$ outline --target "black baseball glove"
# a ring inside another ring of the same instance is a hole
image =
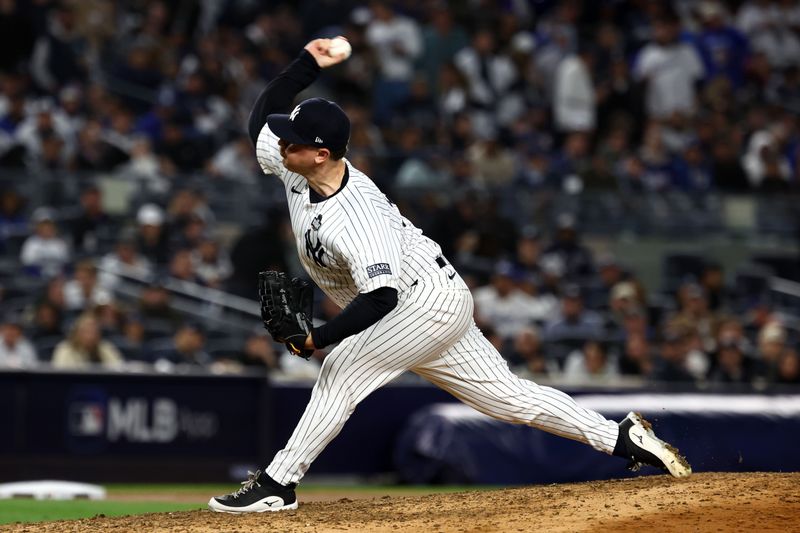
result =
[[[313,354],[313,350],[304,349],[305,341],[312,328],[312,321],[313,289],[307,282],[299,278],[289,279],[284,272],[270,271],[259,272],[258,287],[262,319],[265,327],[275,341],[284,343],[291,353],[307,359]]]

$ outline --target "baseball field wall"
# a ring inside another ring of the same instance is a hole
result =
[[[6,481],[43,478],[101,482],[224,481],[239,479],[248,468],[260,467],[286,442],[310,395],[310,384],[277,384],[257,375],[213,376],[206,374],[94,373],[0,371],[0,404],[4,405],[0,445],[0,479]],[[392,476],[407,482],[508,484],[590,480],[625,476],[620,460],[600,454],[583,445],[522,426],[504,424],[475,413],[435,387],[417,384],[397,384],[381,388],[359,405],[348,424],[314,464],[309,475]],[[572,390],[580,402],[617,420],[629,410],[641,410],[653,422],[659,435],[678,446],[698,471],[800,471],[800,456],[795,452],[800,439],[800,394],[667,393],[638,390],[592,392]]]

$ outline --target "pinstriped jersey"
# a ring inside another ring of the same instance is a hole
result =
[[[265,124],[259,135],[256,150],[258,162],[265,173],[277,175],[284,183],[298,253],[304,268],[319,287],[338,305],[343,308],[359,294],[369,292],[381,287],[392,287],[401,293],[421,278],[433,278],[440,271],[435,259],[442,255],[440,246],[427,237],[406,218],[399,211],[368,177],[345,160],[349,174],[348,182],[339,192],[323,201],[314,203],[310,201],[308,184],[304,177],[283,167],[277,136]]]

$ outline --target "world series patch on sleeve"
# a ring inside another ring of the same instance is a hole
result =
[[[377,264],[371,265],[366,268],[367,273],[369,278],[373,278],[379,275],[391,275],[391,270],[389,264],[385,263],[379,263]]]

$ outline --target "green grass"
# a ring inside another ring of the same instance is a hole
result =
[[[472,485],[468,486],[450,485],[383,485],[361,484],[309,483],[304,483],[297,489],[299,494],[306,493],[352,492],[356,493],[382,495],[388,491],[394,494],[401,494],[410,496],[437,493],[446,493],[459,492],[467,490],[478,490],[497,489],[497,486],[490,486]],[[124,493],[134,493],[163,495],[176,494],[201,494],[214,495],[228,493],[237,487],[237,483],[233,482],[228,484],[111,484],[105,485],[109,495]]]
[[[236,483],[226,484],[114,484],[106,485],[109,497],[120,494],[133,494],[150,495],[157,499],[163,500],[165,496],[174,495],[183,497],[184,502],[156,501],[100,501],[84,500],[62,501],[20,499],[0,500],[0,524],[19,522],[33,522],[74,519],[91,517],[101,514],[108,516],[115,516],[200,509],[206,508],[205,503],[185,503],[186,496],[197,495],[200,502],[205,502],[209,496],[230,492],[236,488]],[[412,496],[425,494],[458,492],[466,490],[482,490],[498,487],[462,486],[417,486],[328,484],[324,483],[302,484],[300,491],[306,494],[343,492],[379,496],[387,495]]]
[[[84,518],[98,515],[115,516],[199,509],[205,505],[165,502],[123,502],[80,500],[68,501],[42,501],[26,499],[13,499],[11,500],[0,500],[0,524],[19,522],[35,522]]]

